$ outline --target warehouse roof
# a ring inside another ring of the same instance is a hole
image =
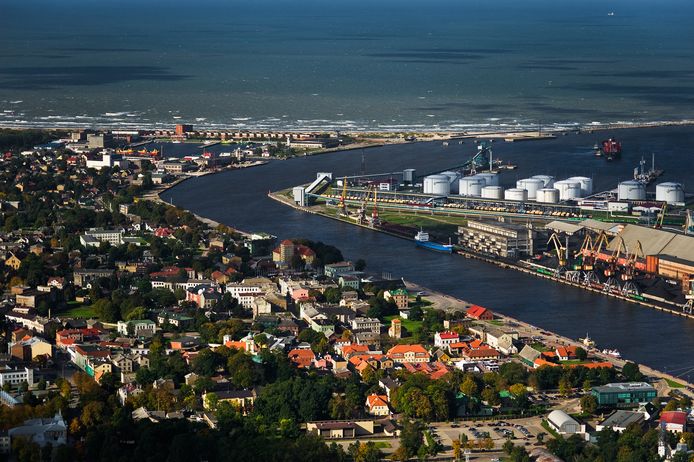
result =
[[[544,226],[546,228],[557,232],[566,233],[570,235],[574,234],[583,229],[581,225],[559,221],[553,221]]]
[[[644,413],[624,410],[616,410],[598,425],[603,427],[618,428],[626,428],[632,423],[638,423],[644,421]]]
[[[547,420],[551,422],[555,427],[559,428],[568,423],[569,424],[579,425],[579,423],[565,412],[561,410],[554,410],[548,414]]]
[[[604,231],[608,233],[617,233],[617,230],[622,226],[619,224],[611,223],[599,221],[594,219],[587,219],[580,222],[580,225],[585,228],[595,231]]]
[[[636,225],[629,224],[617,235],[622,238],[629,252],[636,248],[637,242],[641,243],[644,255],[658,255],[662,254],[683,259],[683,260],[694,261],[694,237],[682,235],[667,231],[650,228]],[[611,251],[615,250],[619,242],[619,238],[614,238],[606,248]]]

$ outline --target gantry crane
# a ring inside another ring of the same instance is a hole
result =
[[[667,206],[667,202],[663,202],[660,212],[658,216],[654,225],[655,230],[656,229],[661,229],[663,225],[664,219],[666,212]]]
[[[580,248],[574,255],[575,258],[580,256],[581,260],[580,268],[575,269],[582,269],[586,271],[591,271],[593,268],[593,255],[594,245],[592,237],[589,233],[587,233]]]
[[[616,268],[623,251],[626,256],[627,252],[627,249],[624,241],[622,237],[618,235],[614,238],[619,241],[618,242],[617,246],[609,258],[608,262],[608,266],[604,272],[605,276],[610,277],[614,275],[616,270]]]

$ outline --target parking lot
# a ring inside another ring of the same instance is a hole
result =
[[[510,439],[515,445],[532,446],[537,442],[537,434],[546,433],[542,427],[540,416],[531,418],[508,420],[467,422],[435,424],[432,428],[442,444],[448,449],[452,447],[452,442],[461,438],[461,434],[465,435],[468,441],[475,443],[490,437],[493,442],[495,450],[500,450],[505,442]]]

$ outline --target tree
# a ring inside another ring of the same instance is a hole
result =
[[[640,381],[644,378],[640,370],[638,364],[631,362],[626,362],[622,369],[622,374],[627,381],[631,382]]]
[[[477,385],[474,379],[471,375],[468,375],[460,386],[460,391],[469,397],[476,396],[478,389]]]
[[[509,392],[516,398],[521,398],[526,396],[527,395],[527,391],[526,387],[522,384],[517,383],[509,387]]]
[[[402,451],[401,456],[405,458],[400,460],[406,460],[416,455],[422,445],[423,437],[423,428],[422,424],[416,421],[404,420],[400,438],[400,450]]]
[[[598,407],[598,403],[596,399],[593,395],[589,394],[584,396],[580,399],[580,403],[582,412],[589,414],[594,414]]]
[[[572,389],[571,382],[568,377],[564,376],[562,376],[559,382],[559,394],[563,396],[568,396],[571,392]]]
[[[367,265],[365,260],[363,259],[358,259],[355,263],[354,267],[356,271],[364,271]]]
[[[584,349],[580,347],[576,347],[575,353],[578,360],[579,359],[580,361],[584,361],[586,360],[588,355],[585,349]]]

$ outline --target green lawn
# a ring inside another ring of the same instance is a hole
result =
[[[58,314],[63,317],[82,318],[97,318],[96,313],[91,305],[82,305],[75,302],[69,302],[67,310]]]
[[[560,364],[570,365],[573,364],[580,364],[584,362],[578,359],[572,359],[574,360],[570,360],[560,361]]]
[[[407,319],[403,319],[396,315],[391,315],[384,318],[387,323],[390,323],[391,320],[397,318],[402,321],[402,327],[406,329],[409,334],[411,335],[415,332],[421,328],[422,321],[415,321]]]
[[[390,443],[383,441],[375,441],[374,444],[376,448],[381,449],[391,448],[392,447]]]
[[[533,348],[538,351],[543,352],[549,351],[549,349],[543,344],[539,342],[537,342],[530,345]]]
[[[684,388],[685,386],[683,384],[679,383],[667,378],[664,379],[670,388]]]
[[[543,419],[541,423],[541,426],[550,433],[553,437],[558,438],[559,436],[557,432],[550,427],[547,421]]]
[[[488,323],[497,326],[504,326],[505,323],[503,321],[497,320],[489,320]]]

